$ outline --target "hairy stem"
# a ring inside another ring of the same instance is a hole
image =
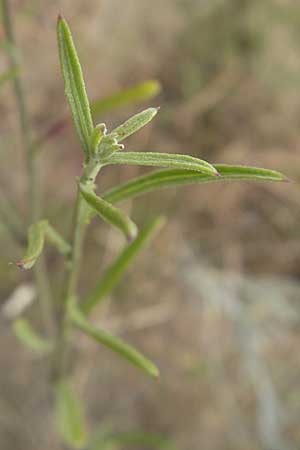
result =
[[[67,270],[63,290],[63,295],[60,306],[61,306],[58,321],[58,332],[56,345],[53,357],[53,379],[57,382],[63,379],[67,372],[68,339],[70,328],[70,305],[76,300],[78,278],[80,270],[84,233],[88,220],[88,213],[87,206],[80,193],[79,184],[87,186],[93,185],[96,177],[100,170],[101,166],[98,162],[91,159],[85,167],[78,183],[77,192],[73,215],[71,246],[72,250],[67,261]]]
[[[13,77],[12,82],[18,112],[21,134],[26,160],[28,184],[28,195],[29,217],[29,222],[32,223],[38,220],[40,216],[39,205],[39,191],[37,181],[37,177],[36,162],[34,157],[30,123],[29,116],[26,104],[22,81],[18,73]],[[47,275],[45,262],[42,255],[39,266],[34,270],[38,293],[42,306],[42,313],[47,331],[51,334],[53,326],[50,288]],[[11,14],[9,0],[1,0],[2,9],[3,25],[6,39],[12,49],[8,53],[9,62],[12,69],[18,63],[17,59],[14,31],[11,18]]]
[[[67,264],[67,271],[63,291],[63,295],[61,303],[61,308],[59,316],[59,327],[57,340],[53,363],[54,370],[53,377],[58,382],[63,379],[67,371],[68,338],[70,329],[70,305],[76,298],[77,283],[80,270],[84,232],[86,225],[85,215],[86,211],[86,205],[81,196],[79,188],[77,188],[77,193],[74,210],[73,217],[71,246],[72,248]],[[86,167],[79,181],[84,184],[93,184],[95,178],[99,170],[98,166],[92,162],[91,164]]]

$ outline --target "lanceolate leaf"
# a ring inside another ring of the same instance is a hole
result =
[[[137,228],[135,224],[130,219],[127,215],[120,210],[116,208],[106,201],[99,197],[89,188],[83,185],[80,185],[80,190],[82,195],[84,199],[88,204],[103,220],[122,231],[125,235],[128,240],[134,239],[137,234]]]
[[[101,196],[108,202],[115,203],[163,188],[181,185],[197,184],[209,182],[231,181],[235,180],[258,181],[268,181],[277,182],[288,181],[281,173],[271,170],[252,167],[214,164],[220,176],[219,177],[188,170],[174,169],[170,169],[155,171],[150,173],[133,179],[108,191],[104,192]]]
[[[116,138],[118,142],[123,140],[136,132],[150,122],[155,116],[160,108],[149,108],[133,116],[121,125],[114,129],[111,134]]]
[[[218,174],[217,170],[212,165],[205,161],[188,155],[187,155],[147,152],[118,152],[109,156],[108,161],[104,161],[104,165],[109,164],[124,164],[133,165],[156,166],[170,168],[187,169],[212,175],[217,176]]]
[[[51,244],[55,246],[58,251],[64,255],[66,255],[71,251],[71,247],[57,231],[49,224],[47,220],[43,220],[31,225],[28,232],[28,244],[27,249],[25,255],[22,260],[15,264],[22,269],[29,269],[33,267],[37,260],[43,250],[45,239],[46,237],[50,242]]]
[[[57,29],[58,43],[61,67],[63,77],[64,81],[65,91],[70,107],[74,123],[87,158],[89,155],[89,140],[93,130],[93,125],[88,98],[86,92],[81,67],[72,38],[70,30],[67,23],[63,18],[58,17]]]
[[[98,117],[102,118],[104,114],[119,107],[133,104],[150,99],[159,93],[161,87],[158,81],[154,80],[148,80],[148,81],[138,84],[129,88],[100,99],[96,99],[89,104],[94,118],[97,119]],[[52,125],[46,131],[40,138],[38,138],[34,145],[35,151],[38,151],[43,144],[49,139],[56,136],[66,128],[69,126],[70,122],[68,117],[63,117],[59,119]]]
[[[112,263],[106,270],[100,280],[84,301],[81,308],[85,314],[88,314],[96,305],[102,301],[105,297],[115,286],[120,280],[129,266],[135,259],[141,251],[141,250],[147,246],[164,224],[164,220],[162,217],[158,217],[142,228],[139,232],[137,237],[127,246],[126,246]]]
[[[16,336],[22,344],[29,348],[29,349],[39,353],[43,353],[48,352],[52,349],[52,344],[48,341],[42,338],[36,334],[31,325],[26,319],[18,319],[13,322],[13,331]]]
[[[45,229],[47,238],[52,244],[61,254],[66,255],[70,253],[71,251],[71,247],[69,243],[65,241],[65,240],[48,222]]]
[[[81,409],[81,405],[66,381],[61,381],[57,387],[56,396],[56,403],[55,420],[58,431],[65,443],[72,448],[79,449],[83,448],[86,442],[85,426]]]
[[[38,258],[43,250],[45,237],[45,230],[47,226],[47,220],[42,220],[33,224],[29,227],[28,236],[28,244],[27,249],[24,258],[20,261],[15,264],[22,269],[28,269],[32,268]]]
[[[132,364],[145,372],[149,375],[155,377],[159,377],[159,372],[156,366],[149,360],[132,347],[118,338],[104,331],[97,328],[92,325],[87,321],[82,313],[74,306],[72,307],[71,314],[73,323],[86,334],[113,351],[117,353],[127,360]]]
[[[158,81],[154,80],[148,80],[118,92],[106,97],[95,100],[91,102],[91,108],[94,119],[114,109],[150,99],[157,95],[160,91],[161,87]]]

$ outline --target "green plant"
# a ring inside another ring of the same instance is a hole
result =
[[[13,73],[12,79],[20,114],[20,121],[26,150],[29,187],[29,205],[31,209],[29,220],[28,243],[25,255],[16,265],[24,270],[34,268],[40,299],[43,303],[43,315],[48,328],[47,339],[39,336],[25,317],[16,319],[13,324],[13,331],[25,345],[41,353],[52,362],[52,378],[57,398],[56,405],[56,416],[59,432],[63,439],[71,448],[99,448],[86,434],[80,405],[70,387],[70,358],[73,330],[78,329],[86,335],[107,347],[150,376],[159,377],[158,367],[122,340],[94,326],[88,319],[93,310],[116,285],[128,267],[164,224],[164,219],[159,216],[140,228],[115,204],[161,188],[179,185],[234,180],[271,181],[284,181],[285,177],[278,172],[261,168],[214,164],[186,155],[145,152],[125,152],[121,142],[150,122],[157,114],[159,108],[149,108],[135,115],[109,133],[103,122],[95,126],[78,57],[67,22],[59,16],[57,26],[57,35],[60,61],[66,95],[70,108],[73,121],[83,152],[82,174],[77,181],[77,194],[75,202],[71,237],[69,241],[58,233],[42,215],[39,207],[35,160],[37,150],[49,133],[34,143],[31,137],[28,117],[18,71]],[[120,254],[104,272],[100,280],[84,299],[79,298],[77,289],[85,232],[91,220],[96,215],[124,234],[127,242]],[[96,178],[103,167],[116,164],[127,164],[147,166],[158,166],[162,168],[115,187],[97,196],[96,191]],[[65,277],[60,302],[53,302],[48,283],[47,271],[42,258],[45,240],[55,246],[65,259]],[[102,108],[107,109],[150,96],[156,93],[158,84],[151,82],[148,92],[140,87],[116,95],[102,103]],[[2,0],[4,24],[8,41],[14,45],[7,0]],[[118,448],[122,442],[120,436],[111,439],[110,448]],[[161,440],[150,439],[150,445],[168,448]],[[16,67],[16,61],[10,57],[12,67]],[[98,101],[98,113],[101,108]]]

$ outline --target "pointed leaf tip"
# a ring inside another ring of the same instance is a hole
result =
[[[103,164],[126,164],[133,165],[156,166],[162,167],[194,170],[194,171],[206,173],[212,176],[219,176],[217,169],[214,166],[203,160],[187,155],[173,154],[150,152],[124,152],[120,153],[118,152],[111,155],[105,160],[104,159]]]
[[[76,129],[82,146],[87,160],[89,156],[89,140],[93,130],[93,124],[88,97],[86,91],[81,67],[80,63],[70,29],[67,21],[60,16],[58,16],[57,29],[57,37],[61,70],[64,82],[65,94],[68,101],[75,128]]]

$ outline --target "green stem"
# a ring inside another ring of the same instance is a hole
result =
[[[31,133],[29,115],[26,105],[22,81],[18,72],[12,81],[19,118],[20,129],[26,157],[27,174],[28,182],[28,191],[29,223],[35,222],[40,218],[39,203],[39,191],[37,181],[37,176],[36,163],[33,151],[33,143]],[[48,319],[45,322],[45,327],[50,334],[53,329],[53,313],[51,303],[51,296],[49,288],[48,276],[46,270],[46,266],[42,256],[39,266],[35,271],[35,276],[39,297],[41,301],[43,317]],[[11,14],[9,0],[1,0],[2,4],[2,17],[4,30],[6,38],[12,49],[8,54],[9,61],[11,68],[15,67],[18,63],[17,58],[14,32],[11,18]]]
[[[67,271],[65,280],[61,305],[61,310],[59,316],[59,328],[53,362],[54,370],[54,379],[58,382],[62,380],[66,374],[67,368],[68,335],[69,336],[71,320],[70,319],[70,305],[76,298],[76,293],[81,261],[83,241],[84,239],[84,231],[86,224],[85,217],[86,205],[81,196],[79,188],[77,188],[77,193],[73,216],[73,227],[71,243],[72,250],[67,261]],[[93,183],[96,176],[100,168],[92,162],[84,169],[80,182],[86,184]]]
[[[38,219],[38,199],[36,185],[36,173],[34,160],[32,152],[32,142],[30,128],[29,117],[25,101],[23,85],[19,73],[12,80],[16,100],[23,143],[25,151],[28,177],[28,190],[29,204],[31,209],[30,216],[32,223]],[[16,46],[9,2],[9,0],[2,0],[2,6],[3,24],[6,38],[13,50],[8,53],[11,68],[15,67],[18,63],[18,60],[16,52]]]
[[[63,293],[58,320],[58,333],[53,363],[54,367],[54,377],[57,382],[60,382],[66,371],[67,347],[68,337],[70,328],[69,311],[69,305],[76,293],[76,290],[81,258],[83,235],[83,226],[80,222],[80,211],[82,207],[82,203],[79,190],[77,190],[77,195],[73,215],[73,220],[71,245],[72,249],[69,257],[67,260],[67,271],[63,289]]]

